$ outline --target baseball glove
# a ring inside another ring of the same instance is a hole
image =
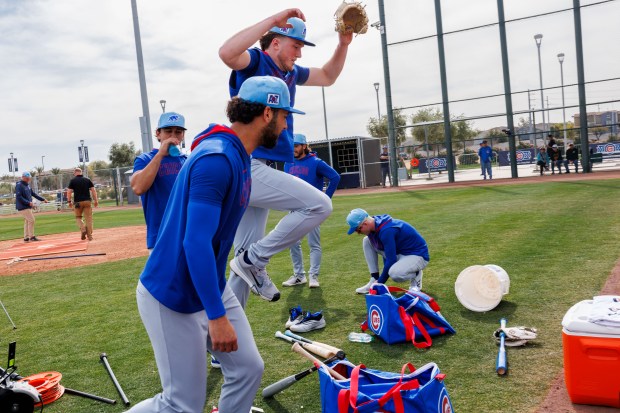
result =
[[[527,344],[528,341],[533,340],[537,338],[537,332],[536,328],[524,327],[509,327],[502,329],[501,328],[496,330],[493,335],[495,339],[499,344],[500,340],[500,333],[503,331],[505,334],[505,345],[510,347],[515,346],[521,346]]]
[[[343,1],[336,11],[335,16],[336,21],[335,30],[340,33],[345,34],[353,33],[358,34],[363,34],[367,32],[368,26],[368,18],[364,6],[360,3],[355,1],[350,3]]]

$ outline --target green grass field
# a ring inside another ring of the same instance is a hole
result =
[[[307,362],[290,352],[290,345],[273,337],[275,330],[283,330],[288,308],[298,304],[313,310],[323,309],[328,323],[324,330],[307,334],[312,338],[343,348],[352,362],[383,370],[398,371],[406,361],[419,366],[435,361],[447,376],[446,381],[456,412],[530,412],[538,405],[562,365],[561,318],[572,304],[597,294],[620,255],[620,219],[617,212],[620,180],[607,180],[445,189],[339,197],[334,198],[334,214],[322,225],[323,257],[320,289],[282,288],[282,300],[270,304],[252,296],[247,311],[266,368],[261,388],[309,366]],[[100,352],[107,352],[112,366],[132,403],[150,397],[161,389],[148,338],[137,313],[134,289],[145,259],[131,260],[59,271],[0,278],[0,297],[18,326],[15,331],[0,312],[0,361],[8,341],[18,341],[17,364],[22,375],[51,370],[62,371],[64,386],[119,399],[99,359]],[[354,289],[367,281],[368,275],[358,235],[347,236],[344,219],[350,208],[363,207],[372,214],[389,213],[414,224],[430,244],[431,261],[424,274],[424,290],[435,297],[458,334],[436,339],[429,350],[417,350],[410,344],[389,346],[378,340],[368,344],[347,342],[347,333],[357,330],[366,313],[364,297],[355,295]],[[476,314],[459,305],[454,293],[454,283],[461,270],[473,264],[500,264],[511,277],[511,292],[494,311]],[[509,350],[510,375],[500,378],[494,372],[497,347],[491,336],[501,317],[508,317],[510,325],[538,326],[540,339],[531,346]],[[318,377],[309,377],[266,402],[258,394],[255,403],[269,412],[320,412]],[[72,396],[66,396],[44,410],[48,412],[122,412],[124,407],[104,405]],[[278,285],[292,273],[288,252],[275,256],[268,269]],[[215,403],[223,380],[221,372],[209,370],[207,413]],[[133,210],[119,211],[110,221],[120,225],[135,224],[140,216]],[[19,237],[19,228],[11,231],[2,219],[3,236],[12,233]],[[271,213],[269,225],[273,226],[282,213]],[[49,222],[49,232],[66,227]],[[99,226],[103,221],[103,212],[97,218]]]

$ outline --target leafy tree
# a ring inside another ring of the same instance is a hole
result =
[[[493,139],[494,142],[500,143],[504,143],[508,141],[508,137],[501,129],[497,128],[492,128],[494,129],[489,130],[487,136],[489,138]]]
[[[111,175],[110,165],[105,161],[101,160],[97,160],[89,163],[90,176],[97,176],[103,178],[109,178]],[[133,158],[130,163],[133,164]]]
[[[367,125],[367,132],[373,137],[385,139],[385,143],[387,141],[388,133],[388,122],[387,115],[384,115],[379,119],[375,117],[371,117]],[[394,121],[396,130],[396,145],[398,146],[402,144],[406,138],[406,133],[404,127],[406,124],[406,118],[399,109],[395,109],[393,112]]]
[[[133,165],[134,160],[138,153],[133,142],[128,143],[113,143],[110,148],[109,153],[110,164],[109,165],[110,168],[123,167]]]
[[[591,128],[590,130],[596,137],[597,143],[600,139],[600,138],[603,134],[608,132],[608,127],[600,126],[596,126],[598,127]]]
[[[425,143],[425,127],[428,132],[428,140],[429,144],[433,144],[437,153],[438,147],[445,144],[445,139],[444,126],[442,122],[443,118],[443,112],[436,108],[419,109],[411,118],[413,124],[424,122],[439,122],[432,124],[413,128],[412,132],[412,136],[414,140],[421,143]],[[472,122],[461,119],[462,115],[451,118],[450,131],[452,141],[455,148],[458,144],[458,142],[462,142],[463,147],[465,147],[465,142],[480,133],[472,127]]]

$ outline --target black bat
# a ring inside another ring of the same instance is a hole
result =
[[[130,402],[124,392],[116,378],[107,359],[107,353],[101,353],[100,358],[109,375],[121,398],[124,404],[127,406],[131,403]]]
[[[312,373],[318,369],[315,365],[313,367],[282,379],[277,382],[270,385],[263,390],[262,394],[263,398],[269,398],[291,386],[300,380]],[[325,360],[324,363],[329,363],[339,359],[338,355],[337,355]]]

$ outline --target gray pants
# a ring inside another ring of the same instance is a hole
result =
[[[320,269],[322,254],[320,239],[320,226],[318,226],[310,231],[307,237],[310,250],[310,263],[309,274],[311,275],[318,276]],[[293,264],[294,274],[300,276],[305,274],[303,259],[302,248],[301,246],[302,240],[300,240],[290,248],[290,253]]]
[[[294,244],[329,217],[332,210],[332,205],[329,197],[311,185],[298,178],[267,166],[264,161],[253,158],[251,163],[252,185],[249,205],[244,214],[236,232],[234,240],[234,251],[247,250],[250,261],[255,265],[264,269],[271,257]],[[231,273],[229,280],[229,285],[241,304],[245,308],[250,292],[248,284],[236,275]],[[291,212],[282,218],[273,230],[265,237],[265,231],[268,215],[270,209]]]
[[[207,382],[207,356],[205,345],[220,362],[224,378],[218,407],[220,413],[249,412],[261,381],[264,365],[255,343],[249,323],[238,301],[227,285],[222,297],[227,316],[237,333],[238,351],[227,353],[212,350],[208,332],[208,321],[205,311],[188,314],[180,313],[170,310],[154,298],[140,282],[137,288],[138,309],[152,344],[163,391],[152,398],[136,404],[127,413],[202,413],[205,407]]]
[[[399,255],[397,257],[397,261],[388,271],[389,277],[395,282],[400,282],[411,281],[421,271],[428,265],[428,261],[424,260],[422,257],[414,255]],[[363,242],[363,250],[370,274],[379,272],[378,261],[378,256],[386,257],[384,251],[375,248],[367,237],[364,237]],[[421,280],[420,278],[419,283],[421,289]]]

